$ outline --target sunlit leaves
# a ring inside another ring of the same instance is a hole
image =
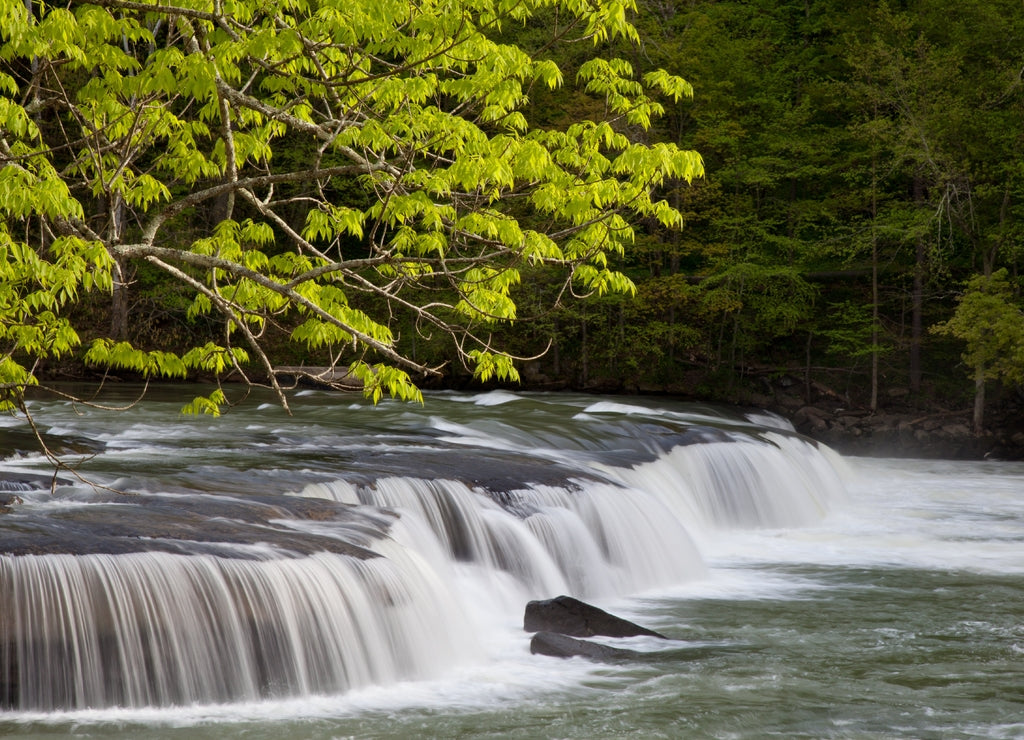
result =
[[[230,369],[249,363],[249,354],[244,350],[237,347],[226,348],[210,342],[203,346],[192,349],[182,356],[182,361],[188,368],[199,369],[219,375]]]
[[[182,408],[182,413],[188,415],[206,415],[217,417],[221,415],[223,406],[227,405],[227,399],[224,393],[221,389],[217,389],[208,396],[198,396]]]
[[[626,276],[618,272],[603,268],[598,268],[589,264],[583,264],[578,267],[575,274],[576,278],[586,291],[602,295],[609,293],[625,293],[636,294],[636,288],[632,281]]]
[[[99,339],[94,341],[85,355],[86,362],[101,367],[117,368],[136,372],[148,378],[186,378],[188,368],[182,359],[173,353],[162,351],[147,351],[139,349],[126,342],[115,342],[108,339]]]
[[[359,210],[346,207],[328,207],[324,209],[311,209],[306,216],[306,224],[302,234],[305,239],[312,241],[330,241],[340,235],[347,234],[362,239],[364,216]]]
[[[500,270],[485,267],[470,269],[461,282],[462,298],[456,305],[455,309],[470,318],[475,318],[488,322],[503,320],[511,320],[516,318],[516,305],[509,295],[510,288],[520,282],[520,273],[515,270]]]
[[[268,334],[277,331],[326,364],[348,365],[371,397],[419,398],[411,375],[439,371],[411,357],[396,328],[409,315],[423,336],[448,336],[458,361],[482,380],[517,378],[511,359],[475,331],[518,318],[515,291],[525,266],[557,268],[568,293],[635,292],[612,262],[633,242],[636,219],[677,229],[683,218],[654,189],[703,174],[699,156],[675,147],[637,143],[631,135],[662,112],[662,100],[676,101],[693,93],[684,81],[663,71],[639,77],[629,62],[595,53],[574,79],[585,93],[606,104],[608,120],[575,122],[564,130],[531,129],[527,115],[532,92],[562,87],[566,78],[546,44],[531,49],[506,42],[502,32],[556,10],[578,41],[636,40],[632,0],[452,0],[419,4],[405,0],[287,1],[232,0],[221,3],[73,3],[65,7],[4,7],[0,59],[34,75],[0,73],[0,132],[12,165],[0,169],[0,210],[6,230],[7,270],[5,339],[31,357],[69,351],[78,341],[64,313],[88,289],[112,290],[119,266],[143,259],[191,292],[183,321],[199,325],[221,317],[227,344],[244,339],[251,354],[209,343],[177,354],[101,336],[88,345],[87,362],[155,378],[231,372],[254,360],[272,373]],[[213,397],[191,404],[196,413],[217,413],[223,400]]]
[[[472,350],[470,354],[474,374],[482,383],[494,379],[517,382],[520,377],[518,372],[509,356],[495,353],[484,350]]]
[[[422,394],[410,377],[406,372],[398,368],[382,364],[371,365],[360,361],[352,364],[349,369],[350,374],[362,383],[365,394],[376,403],[386,394],[401,400],[423,402]]]
[[[693,87],[685,80],[661,69],[645,73],[644,82],[648,87],[659,90],[663,94],[672,98],[674,102],[679,102],[682,98],[693,98]]]
[[[68,305],[76,302],[82,292],[110,288],[110,257],[102,245],[73,238],[56,239],[45,257],[25,244],[11,238],[8,232],[0,230],[0,345],[5,351],[4,361],[0,369],[0,388],[21,388],[33,382],[32,374],[19,360],[26,358],[61,357],[75,350],[80,344],[79,334],[62,313]]]

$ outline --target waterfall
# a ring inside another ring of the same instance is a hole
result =
[[[624,482],[655,494],[678,518],[700,528],[739,527],[745,528],[799,526],[819,520],[836,502],[846,498],[843,477],[844,463],[836,453],[794,435],[766,432],[761,440],[747,439],[676,447],[658,460],[614,472]]]
[[[499,493],[500,504],[485,490],[471,490],[464,482],[396,477],[360,485],[339,481],[308,486],[303,495],[324,497],[343,502],[391,508],[427,523],[451,559],[511,574],[522,584],[529,599],[567,593],[588,597],[609,597],[681,582],[701,575],[705,568],[684,524],[647,491],[589,480],[570,487],[539,485]]]
[[[0,556],[0,684],[2,705],[41,710],[114,706],[159,706],[252,700],[271,696],[339,692],[357,687],[431,675],[436,666],[465,658],[472,645],[465,640],[464,618],[433,573],[393,546],[384,557],[361,559],[325,553],[303,557],[256,560],[144,552],[121,555]]]
[[[328,408],[307,427],[283,418],[264,424],[261,406],[229,442],[211,426],[167,436],[158,417],[110,433],[108,448],[95,454],[112,481],[146,495],[119,498],[63,481],[53,497],[20,469],[7,476],[18,492],[0,513],[0,708],[38,711],[246,702],[270,698],[336,694],[362,687],[433,677],[457,666],[485,662],[492,630],[520,619],[525,601],[565,594],[592,599],[614,599],[703,577],[707,571],[696,543],[718,528],[799,526],[820,517],[844,495],[841,459],[795,434],[778,417],[718,418],[708,409],[684,413],[622,404],[533,399],[508,394],[468,404],[462,396],[428,421],[404,407]],[[85,434],[88,423],[71,414],[64,421],[68,433]]]

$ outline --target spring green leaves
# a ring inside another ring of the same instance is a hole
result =
[[[219,318],[224,334],[190,351],[133,346],[120,337],[91,336],[86,359],[97,366],[131,369],[149,377],[180,377],[195,369],[263,378],[278,390],[270,337],[285,335],[325,365],[347,367],[373,397],[419,398],[415,380],[442,370],[421,363],[398,340],[399,319],[429,338],[448,337],[452,358],[482,379],[517,377],[511,357],[492,345],[488,327],[518,318],[515,294],[523,266],[549,265],[575,294],[634,291],[633,284],[612,265],[634,238],[633,225],[641,218],[678,228],[682,216],[655,194],[665,183],[692,180],[704,172],[699,155],[668,144],[646,145],[637,137],[672,102],[693,93],[685,81],[662,70],[638,76],[628,62],[600,55],[604,40],[636,38],[633,2],[557,0],[287,0],[270,4],[256,0],[99,0],[62,6],[4,2],[0,18],[0,329],[0,384],[14,394],[31,381],[37,360],[75,350],[81,340],[70,322],[73,305],[90,291],[111,291],[130,279],[134,265],[144,261],[192,293],[190,320]],[[547,24],[558,18],[552,37],[591,44],[595,55],[581,67],[574,82],[602,103],[608,117],[553,131],[532,127],[527,117],[531,90],[565,85],[565,74],[547,53],[554,38],[533,49],[502,42],[502,28]],[[192,410],[213,412],[221,405],[214,399]]]
[[[969,281],[953,315],[949,320],[933,327],[933,332],[954,337],[966,343],[962,359],[972,373],[980,374],[983,380],[1001,380],[1009,383],[1024,384],[1024,314],[1016,296],[1006,268],[995,271],[991,276],[979,275]]]

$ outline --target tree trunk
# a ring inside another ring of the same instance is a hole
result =
[[[921,350],[923,326],[924,280],[925,273],[926,247],[923,235],[917,235],[915,245],[915,264],[913,277],[912,296],[911,337],[909,351],[909,382],[911,391],[915,393],[920,392],[922,377]],[[913,182],[913,194],[915,206],[922,207],[924,202],[924,181],[921,173],[916,173]]]
[[[984,427],[985,382],[985,375],[984,368],[979,365],[975,371],[975,391],[973,415],[973,425],[975,433],[979,435],[983,433]]]
[[[617,331],[619,346],[620,348],[625,347],[626,339],[625,314],[624,304],[620,302],[618,309]],[[622,353],[621,349],[612,353],[612,365],[615,372],[618,373],[620,366],[620,356]]]
[[[804,389],[804,401],[809,404],[812,400],[811,391],[812,344],[814,335],[813,331],[808,331],[805,349]]]
[[[878,249],[877,214],[877,184],[876,159],[873,155],[872,164],[872,183],[871,206],[872,215],[871,242],[872,255],[871,260],[872,321],[871,339],[872,343],[871,362],[871,379],[870,402],[869,407],[871,412],[876,412],[878,408],[879,374],[879,275],[878,264],[879,260]]]
[[[673,302],[669,307],[669,316],[668,320],[669,326],[669,363],[670,367],[674,367],[675,363],[675,347],[676,343],[675,339],[676,333],[675,327],[676,319],[675,303]]]
[[[581,321],[581,372],[582,384],[585,388],[588,382],[587,333],[587,322],[585,313]]]
[[[121,341],[127,338],[128,322],[128,296],[126,272],[128,268],[125,260],[116,257],[116,262],[110,308],[110,323],[109,328],[110,338],[116,341]]]
[[[110,337],[116,341],[121,341],[127,338],[128,324],[128,272],[129,268],[127,258],[120,256],[114,256],[115,264],[110,313]],[[112,244],[119,244],[124,231],[124,226],[126,215],[126,210],[124,201],[117,193],[109,197],[109,224],[107,230],[108,241]]]

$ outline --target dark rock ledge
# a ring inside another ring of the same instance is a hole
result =
[[[618,648],[577,638],[596,636],[618,637],[647,636],[663,639],[669,639],[660,634],[574,598],[565,595],[547,600],[531,601],[527,605],[524,617],[524,630],[536,633],[531,640],[531,653],[561,658],[582,657],[599,661],[639,659],[643,654],[636,651]]]
[[[643,654],[636,651],[618,648],[586,640],[579,639],[553,632],[542,631],[535,634],[531,640],[530,650],[532,654],[559,658],[582,657],[601,662],[633,660],[641,658]]]

